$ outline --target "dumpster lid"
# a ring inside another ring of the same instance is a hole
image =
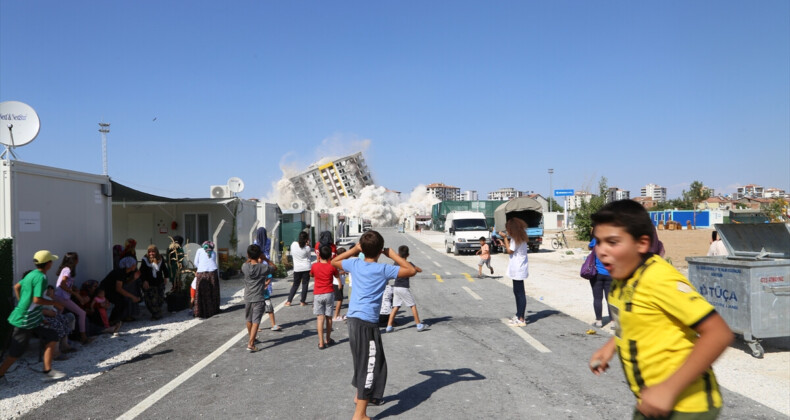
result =
[[[727,249],[730,256],[740,257],[765,258],[790,258],[790,224],[780,223],[766,223],[762,224],[716,224],[715,227]]]

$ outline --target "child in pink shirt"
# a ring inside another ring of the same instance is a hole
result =
[[[478,278],[483,278],[482,271],[483,266],[487,265],[492,275],[494,271],[490,263],[490,259],[491,259],[489,247],[484,237],[480,237],[480,250],[475,253],[480,257],[478,265]]]

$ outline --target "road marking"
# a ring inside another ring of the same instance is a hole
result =
[[[439,262],[433,261],[432,261],[436,266],[441,267],[442,267],[441,264],[437,263]]]
[[[500,320],[508,326],[518,335],[534,348],[542,353],[549,353],[552,351],[546,347],[520,327],[513,326],[509,324],[510,320],[504,318]]]
[[[468,287],[464,286],[462,286],[462,290],[463,289],[475,299],[478,300],[483,300],[482,298]]]
[[[444,273],[447,275],[451,275],[451,272],[447,271]]]
[[[474,282],[474,279],[467,273],[462,273],[463,276],[466,277],[469,282]]]
[[[441,283],[443,283],[443,281],[440,275],[435,273],[433,273],[431,274],[435,276],[437,281]]]
[[[134,419],[157,402],[208,365],[234,345],[245,336],[249,338],[249,333],[245,328],[195,365],[156,391],[125,413],[121,415],[118,419],[129,420]],[[285,302],[283,300],[274,310],[275,313],[284,306]],[[261,321],[261,325],[269,317],[266,313]]]

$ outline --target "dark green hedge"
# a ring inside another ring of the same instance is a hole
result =
[[[5,348],[7,339],[9,336],[10,326],[7,321],[9,315],[13,308],[12,289],[14,283],[13,278],[13,240],[9,238],[4,239],[0,239],[0,349]]]

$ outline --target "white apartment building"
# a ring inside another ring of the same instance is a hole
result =
[[[316,210],[320,206],[326,206],[335,207],[341,204],[340,199],[344,197],[357,198],[362,189],[366,186],[375,184],[361,152],[352,155],[346,156],[327,163],[310,165],[306,171],[290,179],[294,186],[295,195],[304,203],[293,203],[294,209],[301,208]]]
[[[432,183],[434,184],[427,185],[426,188],[428,192],[438,199],[442,201],[455,201],[459,200],[460,194],[460,188],[443,184],[444,183]]]
[[[784,198],[788,196],[788,194],[783,190],[776,188],[768,188],[764,190],[764,198]]]
[[[611,187],[607,190],[606,197],[606,203],[627,199],[630,199],[630,191],[620,189],[616,187]]]
[[[573,196],[561,197],[568,200],[568,210],[571,211],[575,210],[580,207],[582,202],[589,203],[594,195],[594,194],[588,192],[582,191],[576,191]]]
[[[652,198],[654,202],[663,202],[667,200],[667,188],[659,186],[655,184],[649,184],[641,189],[641,197],[648,197]]]
[[[742,187],[737,187],[735,195],[735,199],[740,199],[745,197],[760,198],[764,198],[764,190],[763,186],[759,186],[754,184],[750,184]]]
[[[461,201],[477,201],[478,199],[478,192],[475,190],[467,190],[460,194],[459,199]]]
[[[507,201],[511,199],[521,197],[533,193],[532,191],[518,191],[514,188],[501,188],[497,190],[488,193],[488,200]]]

